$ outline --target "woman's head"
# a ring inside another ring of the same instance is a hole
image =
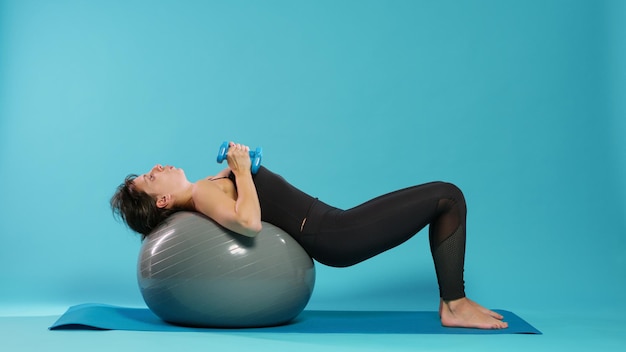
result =
[[[143,235],[144,238],[165,219],[178,210],[176,204],[180,194],[189,183],[182,169],[166,166],[156,165],[147,173],[140,175],[129,175],[117,189],[110,202],[114,214],[121,219],[133,230]]]

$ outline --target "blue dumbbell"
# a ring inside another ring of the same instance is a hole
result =
[[[251,171],[254,175],[260,167],[262,158],[262,147],[257,147],[255,151],[248,151],[252,162],[251,167]],[[219,149],[217,156],[217,162],[222,163],[226,159],[229,146],[229,142],[223,142]]]

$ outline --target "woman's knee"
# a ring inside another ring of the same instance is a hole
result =
[[[441,199],[448,199],[457,201],[465,203],[465,198],[463,193],[461,189],[456,185],[452,183],[444,181],[437,181],[433,182],[439,189],[439,194],[441,195]]]
[[[440,181],[436,183],[439,188],[440,198],[439,204],[438,206],[439,210],[450,210],[456,206],[462,209],[462,213],[466,213],[466,204],[465,197],[462,191],[459,187],[452,183]]]
[[[460,202],[465,203],[465,199],[464,195],[462,191],[459,187],[452,183],[447,182],[443,182],[446,188],[448,193],[452,195],[452,199],[456,199],[455,200]]]

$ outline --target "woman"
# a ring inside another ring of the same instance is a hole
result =
[[[111,199],[111,205],[115,213],[125,221],[130,228],[146,236],[163,220],[176,211],[185,210],[200,212],[227,228],[245,236],[253,237],[261,231],[263,221],[276,225],[291,235],[316,261],[330,266],[343,267],[355,264],[403,243],[429,224],[429,239],[440,291],[439,311],[442,325],[450,327],[467,327],[487,329],[502,329],[508,326],[502,316],[477,304],[465,296],[463,274],[465,251],[466,204],[463,195],[457,187],[449,183],[435,182],[404,189],[381,196],[349,210],[341,210],[330,206],[300,191],[275,174],[263,167],[253,176],[250,171],[251,163],[248,146],[230,142],[227,159],[229,167],[216,175],[193,183],[188,181],[183,170],[175,167],[157,165],[148,172],[139,176],[129,175]]]

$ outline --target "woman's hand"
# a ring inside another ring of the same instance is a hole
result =
[[[229,144],[229,148],[227,154],[227,161],[230,168],[235,174],[245,171],[250,172],[251,166],[251,162],[249,152],[250,151],[249,147],[241,144],[237,144],[231,141]]]

